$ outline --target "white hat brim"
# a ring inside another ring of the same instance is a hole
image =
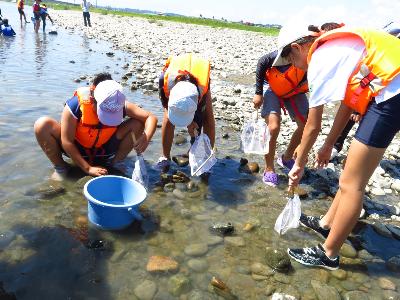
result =
[[[178,110],[174,110],[169,108],[168,111],[168,118],[173,125],[179,127],[186,127],[193,121],[195,112],[191,113],[181,114]]]
[[[100,122],[103,124],[107,126],[117,126],[121,124],[123,120],[123,109],[119,110],[121,111],[110,113],[112,112],[106,112],[102,110],[98,107],[97,114]]]

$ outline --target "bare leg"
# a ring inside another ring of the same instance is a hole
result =
[[[134,133],[137,139],[143,132],[144,128],[144,124],[137,120],[133,119],[129,119],[119,126],[118,131],[117,129],[116,137],[121,140],[119,147],[115,156],[113,160],[113,163],[123,160],[128,154],[132,151],[134,143],[133,142],[132,133]]]
[[[331,230],[327,239],[324,244],[327,256],[333,257],[337,255],[346,238],[347,238],[357,221],[362,208],[362,201],[366,186],[375,169],[378,165],[386,149],[384,148],[377,148],[365,145],[356,140],[353,140],[348,155],[348,159],[342,174],[341,175],[339,184],[340,188],[340,194],[335,201],[338,201],[337,206],[336,213],[333,220]]]
[[[280,128],[280,115],[275,113],[270,113],[269,115],[265,117],[265,120],[268,125],[269,130],[270,132],[269,153],[264,156],[265,162],[265,171],[267,172],[271,172],[269,171],[275,172],[274,163],[276,148],[277,139],[279,134]]]
[[[36,138],[39,144],[43,151],[55,167],[66,167],[67,163],[63,160],[62,156],[61,145],[61,127],[59,123],[55,120],[48,117],[41,117],[35,122],[34,126],[34,130]]]
[[[300,119],[296,117],[295,119],[297,124],[297,127],[293,134],[288,146],[283,156],[283,161],[287,161],[293,158],[295,150],[300,143],[305,124]]]
[[[163,156],[167,158],[168,159],[170,159],[170,153],[174,136],[174,132],[175,126],[169,121],[168,117],[168,113],[166,109],[164,109],[164,113],[162,127],[162,131],[161,135],[162,139],[162,146]]]

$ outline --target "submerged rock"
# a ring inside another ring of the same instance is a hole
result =
[[[238,299],[238,297],[232,293],[229,287],[220,279],[219,278],[213,277],[210,282],[214,292],[218,295],[222,297],[227,300],[234,300]]]
[[[210,232],[223,236],[232,234],[234,231],[235,230],[233,225],[231,225],[233,224],[229,222],[227,223],[216,223],[210,226],[209,228]]]
[[[180,167],[184,167],[188,165],[189,163],[189,159],[188,155],[184,154],[182,155],[177,155],[172,157],[172,160]]]
[[[188,142],[187,141],[187,140],[185,136],[180,134],[176,134],[178,135],[175,135],[174,140],[175,144],[178,145],[182,145]]]
[[[164,256],[151,256],[149,259],[148,264],[147,262],[146,270],[151,273],[162,272],[173,272],[178,270],[179,264],[175,260],[170,257]]]
[[[156,283],[152,281],[148,280],[144,280],[144,281],[139,284],[139,285],[135,287],[134,292],[136,296],[137,297],[141,300],[149,300],[153,299],[158,289]]]
[[[65,187],[60,182],[54,181],[50,181],[42,184],[38,187],[26,193],[27,196],[33,196],[42,199],[50,199],[65,193],[66,191]]]
[[[181,274],[178,274],[171,277],[168,283],[168,290],[172,295],[177,296],[181,295],[181,294],[189,292],[191,288],[191,283],[189,278]]]
[[[291,269],[291,263],[289,258],[286,252],[282,250],[274,249],[270,248],[266,248],[266,254],[265,256],[267,265],[276,271],[286,273]]]

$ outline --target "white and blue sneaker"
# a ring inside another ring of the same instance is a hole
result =
[[[288,255],[293,259],[301,264],[308,266],[317,267],[321,267],[330,270],[335,270],[339,268],[339,256],[332,259],[327,256],[324,249],[321,244],[317,244],[319,245],[309,248],[292,249],[288,248],[287,251]]]

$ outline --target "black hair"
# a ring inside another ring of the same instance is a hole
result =
[[[324,32],[339,28],[345,25],[333,22],[328,22],[323,24],[320,28],[317,26],[313,25],[309,25],[308,27],[308,31],[314,32],[320,34],[324,33]],[[303,44],[310,42],[312,42],[319,36],[313,36],[309,35],[301,38],[287,45],[283,48],[281,55],[281,57],[287,57],[289,54],[291,50],[291,45],[292,43]]]
[[[7,20],[6,18],[2,20],[3,24],[4,25],[8,25],[8,18]]]
[[[192,83],[196,85],[197,87],[197,80],[193,75],[188,72],[183,73],[185,74],[179,74],[175,79],[175,84],[179,82],[180,81],[187,81]]]
[[[112,80],[111,74],[107,72],[103,72],[101,73],[95,74],[93,80],[92,79],[92,84],[93,86],[97,86],[100,82],[102,82],[106,80]]]

